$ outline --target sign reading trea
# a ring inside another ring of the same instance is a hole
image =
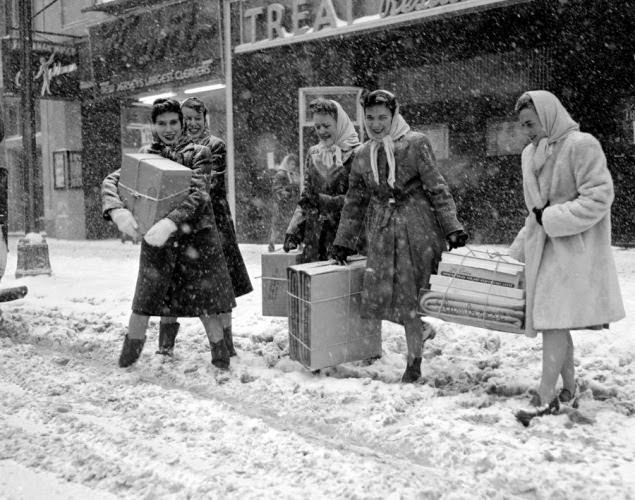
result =
[[[427,17],[446,15],[491,7],[498,5],[527,2],[532,0],[373,0],[369,1],[355,0],[285,0],[273,1],[243,0],[236,9],[240,20],[239,41],[235,48],[235,52],[246,52],[269,47],[380,27],[397,23],[413,21]]]

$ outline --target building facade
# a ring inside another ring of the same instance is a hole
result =
[[[523,223],[526,212],[523,201],[520,156],[524,142],[512,111],[516,100],[524,90],[547,89],[559,96],[583,129],[595,135],[603,144],[615,182],[616,198],[613,210],[614,241],[619,244],[635,242],[632,214],[634,191],[634,146],[633,1],[596,0],[471,0],[406,2],[401,0],[280,0],[248,0],[232,3],[233,95],[237,215],[237,229],[242,241],[264,242],[269,227],[269,187],[263,172],[289,152],[305,153],[316,142],[306,104],[317,95],[339,99],[353,120],[362,124],[358,98],[362,91],[383,88],[394,92],[401,104],[401,112],[412,127],[429,136],[441,170],[451,186],[459,211],[473,242],[509,243]]]

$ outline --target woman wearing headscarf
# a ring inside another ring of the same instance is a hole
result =
[[[173,331],[172,340],[177,335],[171,317],[200,317],[210,343],[213,364],[221,369],[229,368],[229,355],[224,342],[221,314],[231,314],[235,301],[209,196],[208,179],[211,168],[211,157],[209,148],[193,144],[183,133],[183,118],[179,103],[171,99],[158,99],[154,102],[151,114],[154,142],[142,148],[141,152],[159,154],[170,158],[176,153],[182,165],[192,170],[190,190],[188,197],[164,217],[154,224],[143,237],[140,258],[139,270],[128,329],[119,359],[119,366],[126,367],[136,362],[145,344],[149,316],[160,316],[160,335],[165,339]],[[125,206],[118,193],[120,169],[106,177],[102,184],[102,207],[104,219],[113,221],[120,231],[132,237],[137,237],[137,223],[133,215]]]
[[[193,97],[184,100],[181,105],[185,126],[185,131],[190,141],[195,144],[208,147],[211,154],[211,168],[209,172],[211,200],[216,224],[220,237],[225,260],[231,279],[234,296],[239,297],[248,293],[253,290],[247,270],[238,245],[227,196],[225,181],[226,163],[226,147],[223,140],[211,134],[207,126],[207,109],[205,105],[200,99]],[[159,338],[159,353],[169,354],[174,347],[176,334],[179,327],[176,317],[171,319],[173,324],[168,335]],[[231,357],[236,355],[233,341],[231,313],[222,315],[223,325],[224,341]],[[181,152],[172,150],[167,152],[167,156],[178,162],[182,161]]]
[[[333,100],[317,98],[308,105],[320,143],[310,148],[306,157],[304,173],[304,187],[297,206],[287,229],[283,249],[287,252],[304,243],[302,262],[326,260],[337,231],[346,192],[348,188],[348,178],[354,156],[359,144],[359,139],[352,122],[339,103]],[[364,252],[365,240],[360,226],[353,249],[357,252]]]
[[[517,411],[516,416],[525,426],[535,417],[557,412],[561,403],[573,403],[577,399],[571,329],[600,329],[625,316],[610,244],[611,238],[610,208],[614,198],[613,184],[600,143],[591,134],[583,133],[556,96],[548,91],[528,91],[520,97],[515,108],[523,131],[531,142],[526,146],[521,157],[525,203],[529,212],[524,225],[510,249],[510,256],[526,263],[526,336],[535,337],[541,330],[543,341],[542,373],[536,407]],[[561,375],[563,383],[562,390],[556,394],[556,383]]]
[[[404,325],[408,351],[407,367],[402,377],[402,382],[414,382],[421,376],[421,357],[424,341],[434,336],[434,331],[426,326],[417,315],[417,299],[419,290],[428,285],[430,274],[435,272],[446,242],[453,248],[465,245],[467,236],[457,218],[455,204],[445,181],[439,171],[429,142],[425,135],[412,131],[400,113],[394,95],[384,90],[376,90],[366,95],[363,102],[365,124],[370,140],[359,149],[352,166],[348,190],[333,250],[333,257],[342,265],[353,252],[361,226],[366,219],[368,235],[368,256],[362,291],[362,316],[390,321]]]

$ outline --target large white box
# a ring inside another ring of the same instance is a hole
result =
[[[361,293],[363,276],[367,260],[362,257],[354,258],[345,266],[336,265],[331,261],[317,262],[293,266],[288,269],[289,317],[289,348],[290,358],[313,370],[346,362],[381,357],[381,320],[361,318]]]

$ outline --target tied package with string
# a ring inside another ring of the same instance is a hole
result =
[[[279,316],[288,317],[287,270],[288,267],[299,263],[302,256],[302,250],[293,250],[287,253],[281,250],[273,252],[265,253],[261,254],[262,312],[262,316]]]
[[[419,302],[421,315],[436,317],[448,321],[493,330],[523,334],[525,314],[524,265],[504,255],[494,252],[477,250],[467,247],[465,253],[444,252],[436,274],[431,276],[429,287],[420,291]]]
[[[119,194],[125,205],[132,213],[139,227],[139,233],[143,235],[151,228],[153,224],[164,217],[186,199],[189,194],[192,172],[189,168],[171,160],[155,154],[124,154],[118,188]]]
[[[291,266],[288,270],[289,322],[289,353],[291,359],[298,361],[310,370],[314,370],[347,362],[381,357],[381,321],[373,319],[365,319],[361,317],[361,293],[363,276],[366,265],[366,257],[352,256],[346,266],[337,265],[332,261],[323,261]]]

